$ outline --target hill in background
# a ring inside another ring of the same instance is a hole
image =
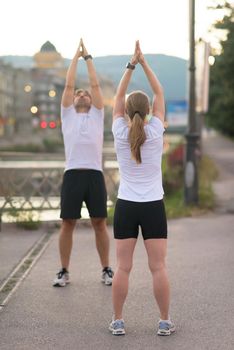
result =
[[[187,61],[177,57],[158,54],[146,54],[145,56],[152,69],[154,70],[163,86],[166,100],[183,100],[187,98],[186,92],[187,88]],[[115,88],[119,82],[125,69],[126,63],[130,60],[131,56],[127,55],[94,57],[95,65],[98,74],[104,79],[111,81]],[[129,87],[129,91],[138,89],[143,90],[151,97],[152,93],[148,82],[141,67],[137,66],[132,77],[131,83]],[[30,69],[34,66],[33,57],[27,56],[1,56],[0,59],[16,68]],[[79,62],[79,75],[83,78],[87,79],[87,72],[84,60]],[[64,59],[64,64],[68,67],[71,59]]]

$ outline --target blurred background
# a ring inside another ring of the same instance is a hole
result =
[[[234,133],[233,111],[234,107],[234,83],[233,79],[234,57],[233,2],[200,0],[161,1],[145,0],[144,5],[131,1],[109,1],[105,0],[84,2],[69,0],[60,2],[43,0],[37,4],[29,0],[16,1],[10,0],[1,3],[0,37],[1,41],[0,56],[0,214],[3,221],[28,222],[33,225],[42,221],[58,219],[60,187],[64,168],[64,147],[61,133],[60,114],[60,103],[67,69],[82,36],[89,53],[92,54],[103,92],[105,107],[105,127],[103,157],[103,166],[109,197],[109,219],[111,223],[119,179],[111,129],[113,99],[117,85],[133,52],[135,40],[139,39],[142,50],[151,67],[157,74],[164,88],[166,101],[166,115],[164,144],[163,173],[167,209],[169,217],[193,215],[194,211],[204,211],[212,209],[215,204],[211,183],[218,173],[211,160],[202,153],[202,135],[215,129],[233,139]],[[149,84],[145,78],[141,67],[137,67],[128,90],[142,89],[152,96]],[[77,87],[89,88],[85,62],[81,59],[78,64],[77,77]],[[87,216],[85,207],[82,215]]]

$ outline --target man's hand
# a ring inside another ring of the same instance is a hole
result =
[[[80,39],[79,46],[78,47],[75,55],[77,59],[80,57],[82,57],[82,39]]]
[[[81,44],[82,54],[82,56],[83,58],[88,55],[88,52],[85,46],[82,37],[80,43]]]

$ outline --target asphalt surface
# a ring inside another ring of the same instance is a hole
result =
[[[20,230],[13,224],[3,224],[0,233],[0,286],[9,274],[22,258],[31,248],[44,234],[44,228],[39,230],[31,231],[33,230]]]
[[[233,276],[234,256],[233,252],[234,242],[234,216],[227,205],[234,197],[232,165],[225,168],[225,163],[231,164],[234,159],[233,155],[234,145],[223,141],[222,151],[216,135],[210,135],[203,146],[206,151],[210,148],[214,151],[215,144],[219,146],[219,157],[222,163],[214,156],[215,162],[225,170],[225,176],[221,173],[215,184],[226,189],[222,199],[222,191],[217,193],[217,200],[221,210],[199,217],[169,220],[168,256],[167,261],[171,287],[171,305],[170,314],[177,327],[176,333],[169,337],[158,337],[155,332],[159,314],[153,295],[151,278],[147,263],[147,258],[141,237],[139,238],[134,257],[134,265],[130,279],[129,293],[124,310],[124,317],[126,325],[126,336],[114,337],[107,329],[112,316],[111,287],[105,286],[100,282],[101,270],[95,247],[93,231],[88,227],[78,226],[74,236],[74,244],[70,267],[71,284],[64,288],[52,288],[52,281],[59,266],[58,247],[58,232],[54,233],[46,249],[0,313],[0,350],[52,349],[81,350],[91,349],[104,350],[112,349],[209,350],[234,350],[234,280]],[[110,227],[111,243],[111,263],[115,266],[114,242],[112,238],[112,227]],[[3,231],[0,235],[4,236],[8,233]],[[17,240],[14,247],[17,251]],[[224,157],[227,162],[223,162]]]

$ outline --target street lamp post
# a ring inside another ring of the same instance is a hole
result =
[[[189,49],[190,53],[189,58],[189,99],[188,122],[188,129],[186,135],[185,134],[186,140],[185,170],[184,189],[184,198],[186,204],[198,204],[198,173],[197,166],[199,147],[199,134],[197,130],[196,109],[196,103],[195,80],[195,69],[196,71],[195,62],[195,0],[189,0],[189,43],[190,45]]]

